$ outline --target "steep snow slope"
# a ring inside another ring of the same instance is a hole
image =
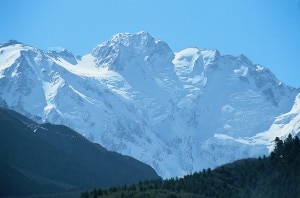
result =
[[[254,139],[263,140],[269,145],[268,147],[270,151],[273,150],[274,144],[271,143],[274,141],[275,137],[279,137],[281,139],[285,139],[290,134],[294,135],[292,136],[299,135],[300,133],[300,94],[298,94],[296,98],[293,106],[292,109],[288,112],[277,117],[268,130],[264,131],[266,132],[258,133],[254,138]]]
[[[267,130],[274,120],[274,118],[282,113],[288,111],[293,101],[298,90],[286,86],[277,80],[273,74],[267,69],[259,65],[252,64],[246,57],[242,55],[238,57],[228,56],[221,56],[219,52],[215,50],[201,50],[190,48],[177,53],[173,62],[175,66],[175,70],[183,84],[186,94],[177,105],[178,109],[177,114],[181,121],[176,128],[182,131],[188,131],[193,132],[191,143],[194,153],[190,155],[192,159],[197,158],[191,164],[196,165],[192,168],[201,167],[204,163],[208,166],[213,166],[247,156],[255,156],[259,154],[266,154],[265,146],[270,143],[259,139],[254,141],[253,136],[258,132]]]
[[[76,130],[92,141],[100,143],[108,149],[132,156],[154,167],[162,177],[180,176],[204,168],[216,166],[226,162],[245,157],[249,157],[267,153],[274,135],[269,135],[267,140],[263,134],[269,133],[270,126],[291,109],[299,90],[287,86],[280,82],[276,78],[267,68],[253,64],[244,56],[235,57],[227,55],[223,56],[216,50],[189,48],[174,54],[167,44],[154,38],[145,31],[134,34],[123,33],[115,35],[111,40],[98,45],[90,54],[77,58],[71,53],[65,50],[61,52],[46,52],[15,42],[3,44],[0,49],[0,96],[8,106],[40,122],[49,122],[66,125]],[[300,118],[295,116],[295,123]]]

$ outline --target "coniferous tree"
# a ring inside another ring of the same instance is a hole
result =
[[[246,159],[237,161],[233,163],[221,166],[213,170],[207,169],[200,172],[185,176],[182,178],[173,178],[165,180],[145,181],[129,186],[125,192],[124,187],[120,188],[112,188],[108,191],[103,189],[103,197],[179,197],[227,197],[249,197],[266,198],[297,197],[300,193],[300,141],[298,137],[293,137],[290,135],[283,141],[278,138],[275,139],[275,148],[270,157],[263,156],[257,159]],[[92,197],[93,193],[88,194],[82,193],[81,197],[85,198],[86,195]]]

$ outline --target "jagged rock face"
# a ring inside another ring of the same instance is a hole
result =
[[[156,64],[154,63],[159,62],[163,59],[168,59],[169,63],[173,58],[174,54],[173,53],[167,44],[161,41],[155,40],[152,36],[145,32],[142,32],[138,34],[127,34],[129,33],[115,35],[111,40],[106,42],[99,45],[93,50],[92,55],[97,58],[95,59],[97,66],[102,67],[108,67],[109,70],[120,71],[130,69],[127,65],[133,62],[135,69],[139,69],[144,67],[149,64],[157,67],[162,69],[163,65]]]
[[[228,55],[222,55],[216,50],[201,50],[194,48],[188,48],[174,54],[167,44],[154,38],[144,31],[134,34],[118,34],[110,40],[99,45],[90,53],[78,59],[69,52],[60,53],[46,52],[15,42],[2,45],[0,51],[0,97],[10,107],[41,122],[49,122],[66,125],[76,130],[92,141],[100,143],[108,149],[130,155],[151,165],[163,177],[179,176],[208,167],[213,167],[239,158],[256,156],[267,153],[275,134],[268,130],[279,115],[289,112],[300,89],[289,87],[278,81],[271,71],[262,66],[254,64],[243,55],[236,57]]]

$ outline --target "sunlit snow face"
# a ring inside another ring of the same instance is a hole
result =
[[[162,177],[179,176],[208,167],[212,167],[238,158],[255,156],[266,152],[274,135],[283,134],[283,128],[287,131],[295,130],[299,119],[297,106],[288,114],[294,103],[294,99],[299,91],[280,83],[268,69],[258,65],[254,65],[244,56],[222,56],[217,50],[201,50],[194,48],[188,48],[174,54],[166,43],[155,39],[146,33],[120,34],[109,41],[98,45],[93,52],[78,58],[68,51],[56,52],[46,52],[19,43],[3,46],[0,50],[0,96],[8,106],[42,121],[66,125],[74,129],[92,141],[101,144],[107,148],[136,158],[153,166]]]

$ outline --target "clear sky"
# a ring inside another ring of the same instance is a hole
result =
[[[223,54],[230,54],[235,55],[244,54],[254,63],[260,64],[272,70],[278,79],[291,86],[300,87],[300,0],[0,0],[0,43],[14,39],[41,49],[47,50],[51,47],[63,47],[78,55],[88,54],[96,45],[109,39],[115,34],[121,32],[131,32],[146,31],[156,38],[167,42],[174,52],[190,47],[217,49]]]

